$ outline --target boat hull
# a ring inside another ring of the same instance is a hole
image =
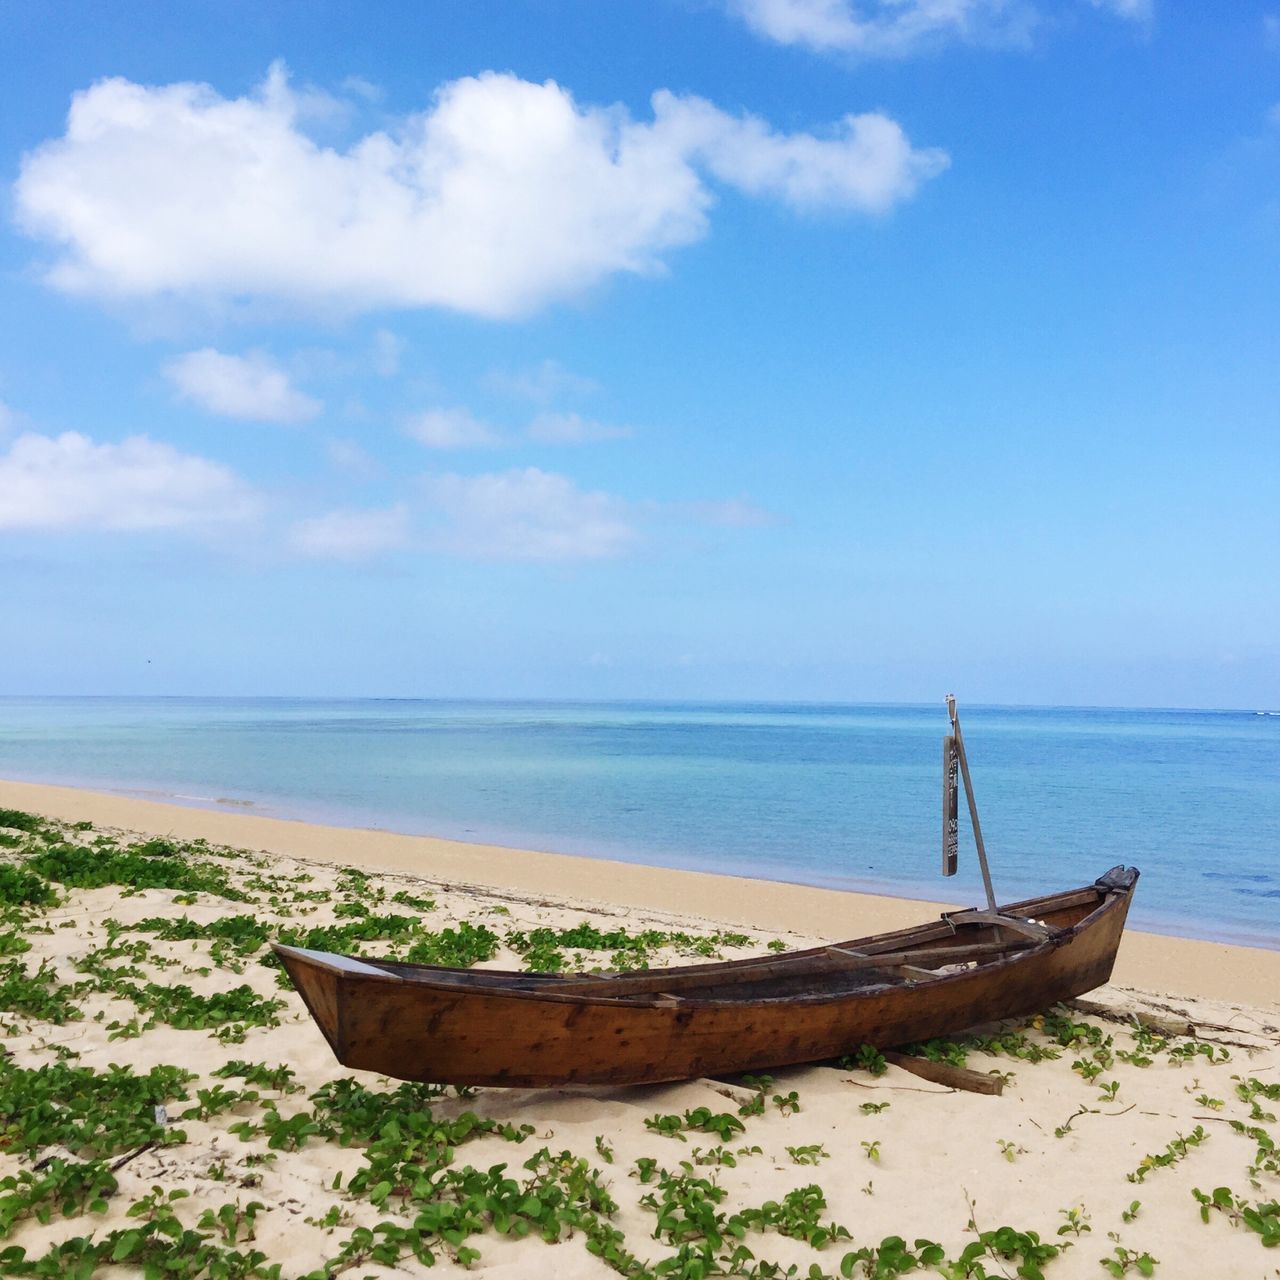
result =
[[[1015,917],[1041,919],[1054,931],[1047,940],[1019,944],[992,926],[928,925],[763,963],[747,961],[671,970],[645,976],[629,994],[626,981],[502,975],[370,962],[277,946],[276,950],[342,1064],[407,1080],[508,1087],[652,1083],[834,1059],[865,1044],[888,1047],[960,1031],[980,1023],[1030,1014],[1099,986],[1110,977],[1137,874],[1128,870],[1084,889],[1005,907]],[[909,978],[867,965],[876,951],[935,958],[953,947],[957,956],[1003,944],[988,960],[927,973],[908,964]]]

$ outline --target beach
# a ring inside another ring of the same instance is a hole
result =
[[[1277,242],[1280,0],[756,0],[117,4],[48,0],[0,8],[8,57],[0,84],[0,535],[6,614],[0,658],[0,1280],[714,1280],[1280,1280],[1280,592]]]
[[[1275,1277],[1280,1093],[1280,952],[1128,931],[1110,983],[1071,1006],[949,1046],[950,1060],[1006,1077],[1000,1097],[964,1092],[868,1059],[776,1071],[773,1078],[608,1089],[432,1090],[341,1068],[298,997],[264,961],[266,937],[348,927],[354,949],[381,956],[404,944],[465,950],[479,965],[522,969],[549,950],[566,969],[740,958],[904,927],[965,903],[931,903],[255,816],[230,805],[196,808],[61,787],[3,782],[0,862],[8,867],[4,1087],[0,1275],[37,1259],[95,1258],[102,1275],[138,1275],[155,1250],[188,1251],[193,1275],[394,1276],[464,1268],[485,1276],[806,1275],[1123,1275]],[[67,1118],[85,1098],[120,1124]]]

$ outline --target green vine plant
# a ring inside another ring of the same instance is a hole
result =
[[[1191,1134],[1184,1136],[1180,1134],[1168,1144],[1162,1153],[1145,1155],[1135,1170],[1126,1175],[1128,1181],[1136,1183],[1144,1182],[1148,1174],[1156,1169],[1168,1167],[1186,1159],[1192,1149],[1207,1141],[1209,1136],[1201,1126],[1197,1125]]]
[[[1102,1267],[1115,1277],[1121,1277],[1132,1271],[1143,1277],[1149,1277],[1154,1275],[1159,1260],[1146,1251],[1139,1253],[1117,1244],[1110,1257],[1105,1257],[1099,1260]]]
[[[1220,1186],[1208,1194],[1195,1187],[1191,1193],[1199,1205],[1201,1218],[1207,1224],[1215,1213],[1225,1218],[1234,1226],[1243,1226],[1259,1235],[1261,1244],[1269,1248],[1280,1246],[1280,1201],[1253,1202],[1238,1196],[1228,1187]]]
[[[1039,1230],[1003,1224],[950,1249],[916,1232],[855,1240],[846,1204],[829,1205],[820,1170],[865,1159],[884,1168],[878,1203],[887,1208],[906,1160],[882,1164],[882,1138],[844,1133],[828,1152],[821,1103],[767,1076],[744,1076],[726,1112],[709,1105],[657,1111],[627,1134],[587,1134],[584,1151],[564,1149],[547,1127],[485,1115],[487,1092],[335,1076],[304,1088],[283,1047],[303,1009],[291,990],[264,995],[281,978],[270,941],[464,968],[494,961],[507,967],[643,969],[670,957],[711,958],[752,942],[736,931],[629,930],[591,919],[549,928],[513,907],[486,905],[458,918],[449,890],[354,870],[331,871],[195,842],[130,837],[0,809],[0,1018],[17,1050],[0,1058],[0,1149],[11,1159],[0,1182],[0,1275],[103,1280],[119,1267],[152,1280],[355,1280],[375,1268],[421,1269],[445,1260],[472,1267],[496,1238],[580,1246],[625,1280],[699,1280],[727,1274],[757,1280],[878,1280],[924,1272],[950,1280],[1039,1279],[1092,1228],[1081,1204]],[[1067,1008],[1056,1008],[1019,1026],[910,1045],[917,1055],[958,1066],[981,1054],[1032,1064],[1068,1055],[1075,1074],[1111,1102],[1119,1090],[1117,1063],[1141,1067],[1159,1059],[1206,1073],[1229,1060],[1221,1047],[1159,1036],[1135,1024],[1129,1049]],[[1271,1178],[1280,1172],[1271,1133],[1280,1087],[1242,1073],[1227,1100],[1195,1097],[1247,1142],[1255,1195],[1196,1190],[1196,1211],[1224,1234],[1276,1246],[1280,1225]],[[323,1265],[301,1277],[267,1254],[281,1174],[333,1160],[305,1219]],[[159,1027],[199,1036],[201,1076],[176,1065],[102,1066],[107,1045],[150,1065]],[[191,1177],[197,1196],[170,1184],[137,1196],[133,1177],[158,1178],[183,1146],[210,1154]],[[1199,1128],[1141,1163],[1131,1180],[1183,1160],[1207,1135]],[[1114,1241],[1105,1270],[1149,1276],[1157,1260]],[[882,1077],[889,1067],[880,1049],[864,1044],[837,1064],[842,1071]],[[131,903],[87,920],[76,913],[79,894],[110,887]],[[848,1098],[846,1118],[874,1134],[890,1102]],[[744,1161],[768,1177],[788,1177],[759,1202],[742,1195]],[[635,1158],[628,1144],[638,1138],[678,1159]],[[995,1140],[1006,1160],[1030,1156],[1011,1140]],[[232,1047],[260,1037],[270,1054]],[[1136,1200],[1120,1215],[1130,1223],[1141,1209]],[[530,1274],[550,1265],[533,1257]]]

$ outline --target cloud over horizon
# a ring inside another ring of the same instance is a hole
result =
[[[557,563],[612,560],[663,544],[678,527],[691,524],[741,531],[775,526],[780,517],[745,498],[685,501],[629,500],[600,490],[585,491],[570,477],[531,466],[478,474],[430,473],[416,477],[402,500],[385,507],[335,509],[323,514],[294,520],[285,533],[285,546],[296,554],[312,559],[354,563],[370,561],[395,551],[489,562]]]
[[[529,467],[471,476],[448,473],[423,477],[421,487],[425,498],[442,523],[433,543],[438,549],[466,557],[485,560],[559,561],[613,558],[633,549],[639,540],[624,501],[605,492],[580,490],[568,477]]]
[[[898,124],[882,113],[850,114],[822,133],[780,133],[755,116],[731,114],[702,99],[659,90],[652,97],[652,120],[635,120],[624,107],[581,105],[556,82],[533,83],[493,71],[443,84],[428,108],[337,151],[307,135],[310,97],[290,86],[284,66],[276,63],[257,92],[230,100],[204,84],[143,85],[115,76],[74,94],[65,133],[25,154],[14,193],[18,223],[28,234],[58,247],[45,279],[63,291],[114,300],[181,296],[210,300],[255,298],[357,311],[376,308],[441,307],[495,319],[526,315],[621,273],[651,275],[664,269],[669,252],[705,237],[714,194],[706,179],[795,208],[882,214],[947,166],[944,152],[913,147]]]
[[[401,549],[408,544],[410,531],[409,511],[402,503],[389,508],[366,510],[344,509],[297,521],[289,531],[288,542],[294,551],[307,557],[353,562],[367,561],[389,551]]]
[[[0,459],[0,530],[93,530],[127,532],[200,527],[245,521],[257,513],[258,503],[248,487],[226,466],[137,434],[117,443],[97,443],[79,432],[66,432],[54,437],[28,432],[17,437]]]

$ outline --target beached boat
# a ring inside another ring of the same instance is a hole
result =
[[[1139,872],[1119,865],[1087,887],[996,907],[954,698],[947,699],[953,732],[944,739],[943,872],[955,873],[958,847],[958,777],[963,781],[987,898],[987,908],[944,913],[935,923],[785,954],[649,971],[566,975],[450,968],[340,955],[276,944],[274,949],[341,1063],[407,1080],[473,1085],[528,1087],[647,1083],[717,1075],[833,1059],[869,1043],[884,1048],[952,1033],[982,1023],[1034,1013],[1108,981]]]
[[[474,1085],[528,1087],[649,1083],[749,1071],[838,1058],[865,1043],[888,1047],[951,1033],[985,1022],[1039,1012],[1108,981],[1138,872],[1118,866],[1090,886],[989,910],[946,913],[935,923],[779,956],[629,973],[562,975],[448,968],[363,959],[278,945],[274,948],[341,1064],[403,1079]]]

